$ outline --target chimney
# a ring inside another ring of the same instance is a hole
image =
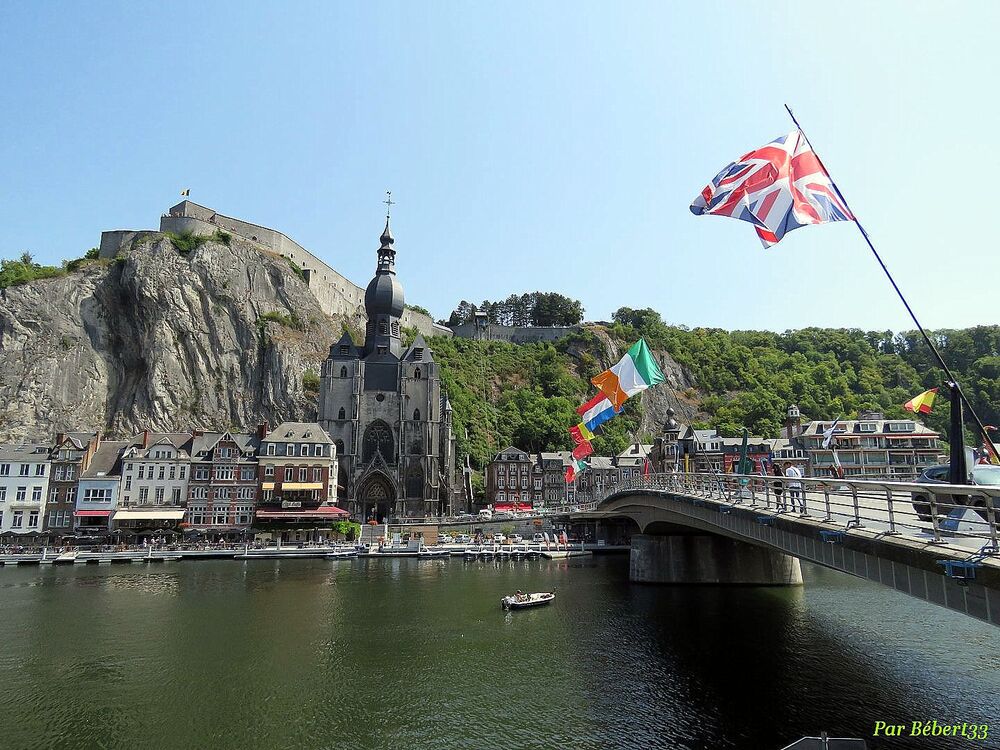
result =
[[[257,432],[257,437],[259,440],[263,440],[269,432],[269,423],[266,419],[264,422],[258,425]]]
[[[193,438],[199,437],[203,435],[204,434],[203,430],[199,429],[193,429],[191,432]]]
[[[55,438],[55,446],[61,445],[64,441],[66,436],[64,432],[57,432]]]
[[[143,431],[142,446],[143,449],[148,449],[151,443],[150,438],[150,432],[147,428]]]

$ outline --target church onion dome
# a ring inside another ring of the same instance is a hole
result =
[[[380,272],[370,282],[365,293],[365,307],[369,319],[374,319],[379,316],[401,317],[404,311],[404,296],[402,287],[394,274]]]
[[[380,238],[381,244],[378,253],[378,264],[376,274],[367,287],[365,294],[365,309],[370,320],[380,316],[402,317],[404,309],[404,297],[402,287],[395,275],[394,265],[395,251],[392,246],[394,242],[387,217],[385,228]]]

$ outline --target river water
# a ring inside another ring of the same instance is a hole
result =
[[[1000,747],[1000,631],[868,582],[807,565],[802,589],[639,586],[627,582],[627,557],[611,556],[578,560],[493,563],[452,560],[374,560],[192,561],[139,566],[9,567],[0,570],[0,747],[111,748],[639,748],[742,748],[776,750],[805,733],[863,736],[872,748]],[[988,740],[871,739],[874,722],[946,721],[993,722]],[[555,604],[537,610],[503,613],[498,598],[515,589],[556,591]]]

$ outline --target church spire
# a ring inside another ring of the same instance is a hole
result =
[[[395,251],[393,247],[394,241],[390,227],[390,214],[391,206],[395,204],[391,199],[391,191],[386,191],[387,198],[384,202],[387,206],[386,220],[385,227],[380,237],[381,246],[378,251],[378,263],[377,272],[383,272],[394,273],[394,267]]]

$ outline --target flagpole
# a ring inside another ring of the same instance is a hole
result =
[[[848,202],[827,169],[789,106],[785,104],[785,108],[793,122],[806,141],[820,166],[829,178],[832,186],[838,197],[852,217],[854,222],[914,323],[942,369],[955,389],[979,428],[981,434],[986,440],[989,449],[999,461],[1000,457],[989,438],[983,423],[962,390],[957,380],[915,314],[857,216],[850,207]]]

